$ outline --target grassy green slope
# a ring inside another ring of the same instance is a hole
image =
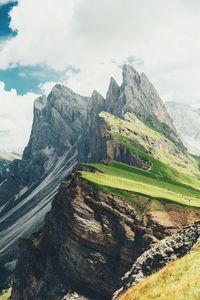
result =
[[[107,164],[88,164],[97,169],[97,173],[81,172],[83,177],[106,191],[126,198],[130,198],[130,193],[136,193],[148,196],[155,199],[172,201],[190,207],[200,207],[200,177],[199,162],[193,157],[186,152],[182,152],[170,141],[161,133],[156,131],[144,124],[133,114],[127,114],[126,119],[122,120],[104,112],[99,115],[107,123],[108,131],[118,142],[128,149],[141,160],[149,162],[151,166],[150,170],[146,171],[117,162],[110,162]]]
[[[0,295],[0,300],[9,300],[11,295],[11,289],[10,289],[3,291]]]
[[[102,111],[100,115],[108,125],[110,134],[122,144],[129,149],[139,157],[144,160],[151,162],[153,173],[164,178],[181,183],[195,186],[198,190],[200,186],[200,177],[199,162],[187,153],[180,152],[180,150],[169,140],[161,133],[154,130],[141,122],[134,114],[126,114],[126,120],[122,120]]]
[[[128,290],[119,300],[148,300],[152,299],[156,300],[160,299],[165,300],[200,300],[200,287],[199,289],[200,277],[199,267],[200,265],[200,245],[197,245],[193,251],[184,257],[176,261],[171,262],[165,267],[161,270],[153,275],[148,277],[143,281],[134,287]]]
[[[112,188],[112,192],[119,195],[123,196],[122,191],[136,192],[137,193],[152,197],[153,198],[170,200],[187,206],[196,207],[200,207],[200,191],[193,188],[192,186],[176,185],[176,183],[168,182],[156,177],[154,173],[142,170],[117,162],[110,162],[107,164],[87,164],[97,169],[100,172],[93,173],[85,171],[81,172],[82,177],[100,187]]]

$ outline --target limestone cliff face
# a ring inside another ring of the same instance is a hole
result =
[[[120,198],[102,192],[80,177],[79,173],[83,166],[73,171],[72,175],[68,176],[61,186],[58,194],[53,202],[51,211],[47,216],[43,230],[28,240],[21,240],[19,244],[19,258],[16,270],[11,300],[53,300],[60,299],[71,289],[80,292],[89,299],[111,299],[112,295],[120,286],[120,279],[131,267],[138,257],[152,245],[178,229],[177,223],[163,224],[158,218],[154,220],[148,207],[144,209],[144,213],[140,216],[133,207]]]

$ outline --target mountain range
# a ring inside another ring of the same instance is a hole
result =
[[[166,105],[168,111],[173,120],[174,124],[181,139],[186,147],[188,148],[189,152],[195,155],[200,155],[200,109],[195,109],[189,105],[176,103],[174,102],[167,102]]]
[[[200,198],[200,171],[198,158],[190,154],[178,134],[180,129],[174,119],[172,104],[167,105],[171,118],[156,90],[145,74],[140,74],[129,65],[124,65],[122,72],[123,81],[120,86],[112,77],[105,98],[95,90],[89,98],[79,95],[63,85],[57,84],[47,97],[43,96],[36,99],[34,105],[34,119],[29,141],[24,150],[22,158],[14,160],[9,166],[7,178],[0,184],[0,258],[2,269],[5,273],[15,265],[17,242],[19,238],[17,263],[13,283],[11,300],[16,300],[111,299],[117,290],[125,292],[134,282],[132,273],[128,273],[130,279],[129,283],[120,278],[145,260],[145,253],[152,253],[152,260],[148,270],[144,275],[149,275],[158,270],[175,257],[179,259],[193,247],[199,238]],[[168,250],[163,257],[162,242],[164,238],[168,246]],[[186,231],[193,237],[188,242],[184,238]],[[135,275],[140,276],[141,270],[137,267]],[[3,287],[8,286],[6,280]]]

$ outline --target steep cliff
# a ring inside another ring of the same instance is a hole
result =
[[[42,231],[34,235],[29,240],[21,240],[19,244],[19,257],[13,287],[12,300],[26,299],[42,300],[61,299],[71,289],[79,292],[89,299],[110,299],[112,295],[120,286],[120,278],[128,271],[139,256],[160,239],[169,235],[181,226],[181,221],[173,226],[161,224],[159,217],[151,221],[151,210],[147,202],[146,207],[139,215],[134,198],[128,202],[121,197],[106,193],[88,182],[79,175],[85,169],[94,173],[93,167],[79,167],[62,183],[58,194],[53,202],[51,212],[47,215],[45,225]],[[142,195],[138,200],[142,203]],[[185,224],[191,223],[188,219]]]

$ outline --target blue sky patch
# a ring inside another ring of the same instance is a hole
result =
[[[5,70],[0,70],[0,81],[5,82],[5,88],[7,91],[11,89],[16,89],[18,94],[21,95],[25,94],[28,92],[41,93],[40,85],[41,85],[47,82],[61,82],[67,79],[66,72],[70,71],[73,73],[78,73],[80,70],[70,66],[66,69],[62,71],[57,71],[49,68],[43,65],[38,65],[34,66],[20,66],[10,67]],[[18,1],[11,1],[6,4],[0,5],[0,44],[3,44],[7,39],[13,38],[17,35],[17,31],[12,31],[9,26],[11,19],[9,13],[13,7],[17,5]]]
[[[27,66],[23,67],[19,66],[11,68],[4,70],[0,70],[0,81],[3,81],[5,84],[5,89],[8,90],[15,88],[18,94],[22,95],[28,92],[42,93],[41,92],[39,85],[44,83],[53,81],[57,82],[61,82],[65,79],[67,79],[66,74],[67,71],[71,70],[72,73],[78,73],[80,70],[69,66],[65,71],[56,71],[47,67],[38,65],[40,66]]]
[[[12,8],[17,5],[17,1],[12,1],[14,2],[9,2],[8,4],[0,5],[0,39],[4,39],[16,36],[17,32],[15,31],[13,31],[9,28],[10,20],[11,19],[9,13]]]

